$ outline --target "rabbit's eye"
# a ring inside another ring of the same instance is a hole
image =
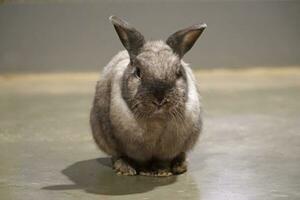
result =
[[[140,79],[141,77],[141,73],[139,68],[137,66],[134,72],[134,75],[138,78]]]
[[[176,73],[176,75],[177,79],[181,78],[183,76],[182,71],[183,70],[178,70]]]

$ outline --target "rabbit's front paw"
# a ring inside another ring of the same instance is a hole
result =
[[[152,171],[140,171],[140,173],[139,174],[143,176],[150,176],[165,177],[174,175],[172,173],[172,172],[167,169],[158,169],[160,170]]]
[[[167,169],[158,169],[158,170],[154,172],[154,176],[164,177],[173,175],[169,168]]]
[[[174,163],[173,167],[172,165],[172,172],[175,174],[181,174],[187,171],[187,163],[186,161],[183,161],[181,162]]]
[[[170,167],[170,163],[167,161],[163,161],[155,160],[151,162],[150,165],[146,166],[140,170],[139,174],[145,176],[150,176],[163,177],[172,176],[173,174]]]
[[[114,160],[113,167],[114,169],[118,175],[122,175],[131,176],[138,174],[137,173],[134,167],[132,166],[126,161],[120,158],[121,159],[119,159],[115,161]]]

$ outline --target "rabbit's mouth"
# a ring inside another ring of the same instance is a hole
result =
[[[166,119],[170,119],[176,117],[177,110],[181,110],[177,108],[177,106],[168,101],[165,102],[167,103],[163,103],[157,104],[156,102],[142,101],[141,101],[133,105],[131,108],[131,109],[137,120],[138,119],[146,120],[151,119],[151,120],[160,119],[158,120]]]
[[[159,120],[167,118],[168,114],[168,109],[164,106],[156,107],[158,106],[145,106],[143,110],[145,111],[140,111],[144,113],[143,118],[147,120],[147,119],[156,120],[154,119],[159,119]]]
[[[161,107],[160,107],[155,110],[154,111],[152,114],[154,116],[156,116],[165,115],[166,113],[165,109]]]
[[[170,114],[169,109],[171,109],[167,106],[159,106],[161,107],[156,107],[154,108],[149,116],[149,118],[156,119],[154,118],[161,119],[166,119],[170,117]]]

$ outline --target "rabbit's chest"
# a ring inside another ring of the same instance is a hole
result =
[[[166,124],[164,124],[160,122],[149,122],[145,124],[144,124],[143,128],[145,132],[144,133],[144,141],[145,145],[148,145],[154,147],[161,136],[166,128]]]
[[[174,124],[170,122],[156,122],[154,123],[148,123],[145,128],[144,138],[143,145],[144,150],[147,154],[151,154],[151,157],[163,158],[167,158],[172,157],[179,153],[180,149],[183,143],[183,138],[181,135],[181,129],[179,124]]]

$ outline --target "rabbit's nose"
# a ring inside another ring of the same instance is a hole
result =
[[[165,100],[165,97],[166,91],[162,89],[158,89],[158,87],[153,93],[153,95],[155,99],[154,101],[156,105],[160,106],[160,105],[164,104]]]
[[[164,98],[163,100],[159,102],[160,101],[154,100],[152,102],[155,106],[159,107],[163,106],[166,102]]]
[[[169,100],[165,95],[165,94],[163,95],[156,95],[154,101],[153,99],[152,103],[159,108],[168,103],[169,101]]]
[[[166,94],[170,91],[171,87],[170,85],[165,83],[165,82],[160,81],[156,81],[149,84],[149,90],[152,94],[154,98],[154,104],[158,106],[162,106],[166,101],[165,100]]]

